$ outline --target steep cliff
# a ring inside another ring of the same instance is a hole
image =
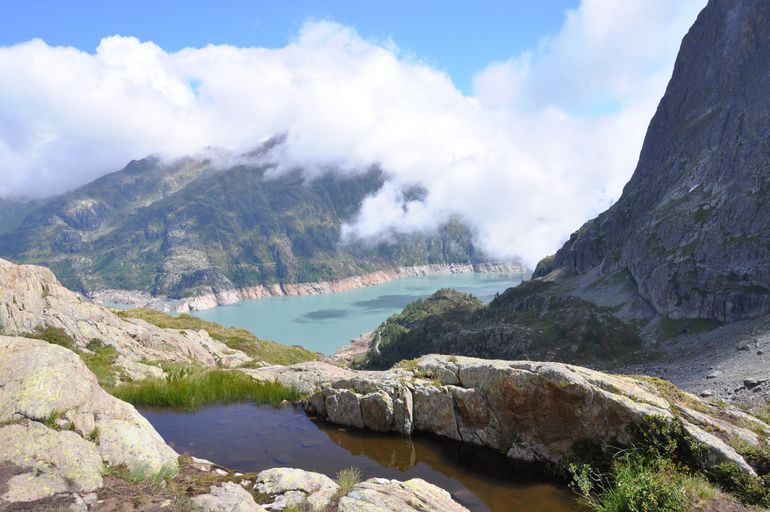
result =
[[[704,318],[728,322],[765,315],[770,309],[770,114],[770,4],[762,0],[712,0],[683,40],[671,81],[650,124],[636,169],[617,204],[578,230],[554,256],[540,263],[535,276],[544,276],[555,271],[583,274],[599,266],[603,275],[626,269],[638,284],[638,292],[659,314],[673,318]]]

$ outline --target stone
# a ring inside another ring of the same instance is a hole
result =
[[[673,421],[675,411],[693,437],[704,442],[709,459],[714,465],[721,461],[732,461],[748,473],[753,471],[740,455],[708,432],[719,431],[729,438],[737,438],[751,446],[761,446],[760,436],[770,436],[770,425],[731,408],[717,408],[692,395],[681,392],[683,402],[692,408],[669,402],[658,390],[655,383],[637,378],[612,375],[572,365],[548,362],[487,360],[466,357],[428,355],[416,360],[414,371],[405,376],[403,371],[355,372],[351,378],[319,384],[325,399],[322,416],[332,423],[382,430],[387,424],[382,404],[386,395],[392,399],[394,410],[394,432],[400,423],[399,409],[412,416],[411,426],[417,430],[492,448],[507,454],[510,459],[558,463],[571,456],[574,442],[590,440],[602,446],[629,442],[627,427],[652,417],[665,421]],[[442,371],[456,376],[459,385],[436,385],[420,376],[432,377]],[[365,396],[377,414],[371,413],[373,420],[364,420],[362,413]],[[320,401],[317,395],[310,402]]]
[[[256,476],[254,490],[267,498],[264,507],[269,510],[282,510],[293,505],[301,510],[309,510],[315,512],[324,510],[331,502],[339,487],[333,480],[323,474],[289,468],[273,468],[261,472]]]
[[[415,430],[434,433],[451,439],[462,440],[458,430],[453,397],[446,387],[418,386],[414,390],[414,416]]]
[[[724,374],[722,373],[724,372],[718,370],[716,371],[711,372],[705,377],[708,379],[715,379]]]
[[[64,481],[71,491],[91,492],[101,485],[104,464],[124,465],[130,470],[156,471],[177,468],[177,455],[134,407],[115,398],[105,392],[77,354],[65,348],[39,340],[0,336],[0,422],[19,422],[0,427],[0,460],[35,470],[35,478],[45,480],[47,484],[36,487],[58,493],[56,483]],[[52,418],[63,419],[52,423],[74,430],[55,430],[43,425]],[[22,480],[18,478],[13,481],[18,494]]]
[[[355,485],[347,495],[341,498],[338,508],[338,512],[373,512],[388,511],[411,512],[467,512],[467,509],[453,500],[448,492],[419,478],[411,479],[405,482],[378,478],[373,478]]]
[[[24,424],[11,424],[0,428],[0,463],[9,463],[24,468],[30,468],[32,472],[12,477],[8,484],[10,490],[1,498],[6,501],[30,501],[61,492],[71,488],[78,492],[91,492],[102,486],[102,460],[95,446],[72,431],[57,431],[37,422],[29,421]]]
[[[376,431],[383,432],[387,432],[392,431],[395,417],[393,402],[390,396],[384,391],[380,391],[364,395],[360,400],[362,419],[365,428]]]
[[[326,396],[324,404],[327,415],[330,421],[337,424],[346,425],[364,429],[364,425],[360,402],[360,395],[346,389],[341,390],[330,390],[328,396]]]
[[[318,361],[300,363],[289,366],[273,365],[255,369],[238,369],[243,373],[257,380],[272,382],[276,381],[288,387],[294,387],[299,393],[309,395],[315,392],[319,387],[321,383],[334,381],[351,377],[355,374],[351,370]]]
[[[72,338],[79,349],[84,350],[92,339],[98,339],[116,349],[120,357],[116,361],[128,378],[142,378],[159,375],[157,370],[142,364],[143,360],[195,363],[205,366],[223,365],[229,367],[235,367],[252,360],[246,354],[232,349],[212,338],[204,331],[163,329],[138,319],[124,320],[108,309],[84,300],[77,294],[63,287],[49,269],[32,265],[18,265],[0,258],[0,334],[18,336],[34,332],[39,329],[54,328],[61,329]]]
[[[52,495],[65,492],[69,490],[70,484],[63,478],[59,475],[53,472],[48,472],[40,473],[31,472],[12,476],[7,483],[8,491],[0,497],[0,500],[10,503],[28,502],[34,501],[48,497]]]
[[[193,503],[206,512],[265,512],[265,509],[256,503],[253,497],[249,492],[239,485],[231,482],[226,482],[219,485],[211,487],[208,494],[199,495],[192,498]]]
[[[710,397],[714,395],[715,393],[715,391],[711,389],[704,389],[698,394],[702,397]]]
[[[743,382],[744,387],[751,389],[761,385],[768,381],[768,379],[744,379]]]

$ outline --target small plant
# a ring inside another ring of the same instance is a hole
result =
[[[168,370],[165,377],[166,381],[170,383],[176,381],[186,378],[192,374],[192,369],[188,367],[179,367],[181,368],[172,369]]]
[[[152,490],[156,490],[169,480],[177,476],[178,470],[175,465],[165,465],[157,470],[153,470],[148,464],[140,464],[130,469],[124,466],[112,467],[105,467],[103,471],[104,475],[116,476],[134,484],[143,484],[149,486]]]
[[[361,481],[362,473],[358,468],[350,467],[338,472],[335,478],[335,480],[339,487],[337,494],[340,497],[347,495],[353,488],[357,484]]]
[[[62,413],[56,410],[52,410],[49,414],[47,418],[42,421],[43,424],[52,429],[58,429],[59,427],[57,421],[62,418]]]

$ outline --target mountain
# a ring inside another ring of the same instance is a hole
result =
[[[450,220],[434,234],[394,235],[390,240],[374,244],[341,242],[341,225],[355,217],[364,199],[383,187],[386,177],[377,167],[357,174],[329,173],[308,180],[300,170],[270,176],[271,165],[249,163],[222,168],[211,158],[183,158],[169,163],[153,157],[131,162],[123,170],[111,173],[71,192],[30,206],[21,220],[18,205],[13,216],[0,206],[0,223],[9,226],[0,236],[0,256],[14,261],[47,265],[68,288],[85,292],[108,289],[138,290],[164,296],[181,297],[265,285],[279,285],[331,281],[383,270],[419,265],[476,264],[486,259],[473,245],[471,230],[457,219]],[[419,198],[420,189],[407,192]]]
[[[369,351],[367,366],[386,367],[402,357],[434,352],[513,358],[533,357],[613,367],[636,361],[669,373],[668,378],[700,380],[695,387],[712,394],[716,381],[705,379],[710,367],[714,377],[730,371],[736,388],[745,388],[740,381],[755,373],[760,382],[769,379],[766,345],[770,345],[770,144],[770,4],[766,0],[710,0],[682,42],[670,83],[650,124],[635,171],[618,201],[608,210],[581,227],[556,254],[539,262],[533,280],[506,291],[487,306],[445,291],[413,305],[378,328],[379,343]]]
[[[636,281],[639,294],[660,314],[673,318],[702,318],[726,322],[757,317],[770,311],[770,119],[770,3],[759,0],[720,0],[710,2],[684,39],[669,86],[649,126],[637,168],[617,204],[584,226],[553,256],[540,264],[535,275],[544,276],[553,272],[584,274],[598,267],[603,275],[627,270]]]

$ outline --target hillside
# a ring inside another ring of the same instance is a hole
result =
[[[0,256],[19,262],[49,266],[66,287],[85,292],[108,289],[138,290],[157,295],[181,297],[249,287],[330,281],[398,267],[431,264],[474,264],[485,259],[473,245],[471,231],[458,220],[451,220],[436,233],[399,236],[378,244],[341,243],[340,230],[343,223],[356,215],[364,198],[378,191],[387,177],[376,167],[359,174],[327,173],[309,181],[299,170],[270,177],[270,165],[237,165],[222,169],[209,159],[184,158],[169,163],[149,157],[66,194],[26,206],[17,202],[6,208],[0,202],[0,234]]]
[[[379,328],[392,334],[369,354],[368,366],[388,366],[406,354],[414,358],[414,339],[420,338],[419,353],[437,352],[492,357],[521,358],[532,357],[661,374],[697,391],[724,396],[737,392],[747,401],[770,395],[768,362],[770,295],[770,187],[770,4],[760,0],[714,0],[703,10],[682,43],[672,77],[646,135],[637,168],[619,200],[611,208],[580,228],[556,254],[540,262],[532,280],[505,292],[485,307],[475,306],[458,315],[456,306],[464,301],[454,297],[454,306],[409,323],[396,316]]]

